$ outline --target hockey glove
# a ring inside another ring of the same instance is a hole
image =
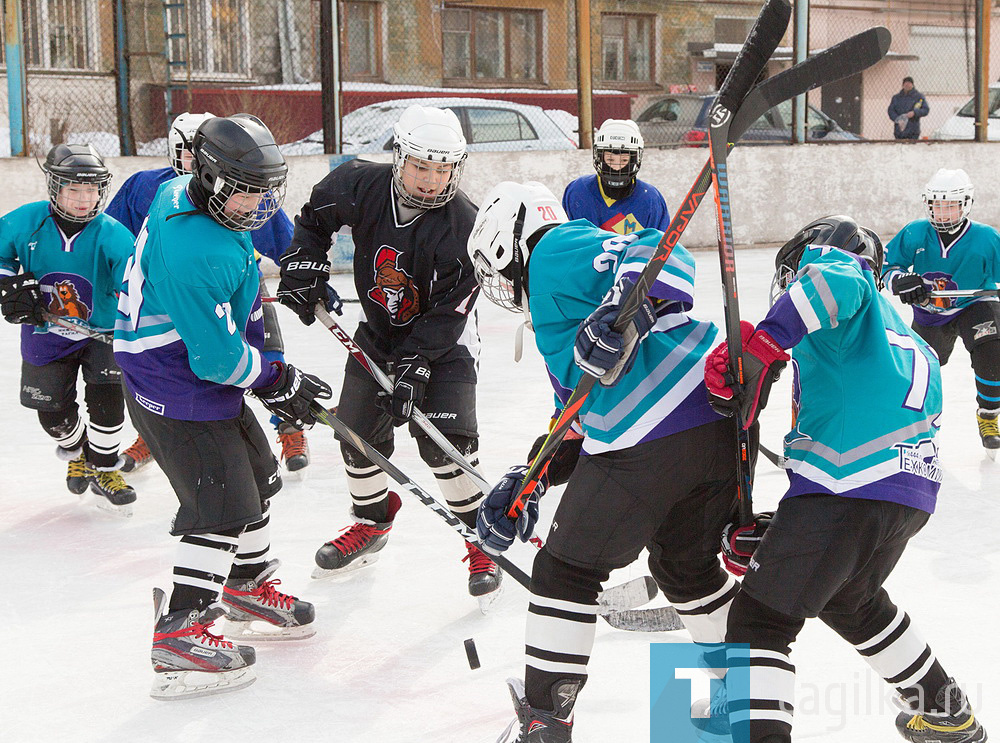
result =
[[[759,544],[774,515],[773,511],[756,514],[752,523],[746,526],[738,527],[735,522],[731,522],[724,528],[722,538],[722,549],[723,561],[726,567],[733,575],[742,576],[747,572],[751,559]]]
[[[565,436],[550,459],[546,472],[549,486],[557,486],[567,482],[575,469],[582,448],[583,436],[570,430]],[[541,435],[536,439],[528,453],[527,461],[532,464],[548,435]]]
[[[422,356],[415,354],[400,357],[390,362],[390,367],[393,378],[393,389],[391,394],[384,392],[380,394],[380,405],[392,419],[395,426],[403,425],[411,419],[414,407],[420,407],[431,373],[428,360]]]
[[[634,282],[624,277],[615,284],[592,314],[582,322],[576,336],[574,352],[575,363],[586,373],[597,378],[604,387],[612,387],[631,369],[638,351],[638,345],[648,334],[656,321],[655,308],[648,297],[643,300],[638,311],[621,334],[612,329],[620,314],[623,297],[628,294]]]
[[[33,273],[27,272],[16,275],[0,278],[0,311],[5,319],[12,324],[26,324],[43,325],[45,321],[46,304],[39,284]]]
[[[291,365],[276,361],[271,364],[280,370],[278,378],[272,385],[252,390],[253,394],[260,400],[269,411],[284,421],[302,427],[311,427],[317,420],[311,409],[312,403],[318,399],[329,399],[333,396],[330,386],[314,375],[304,373]]]
[[[507,513],[511,504],[516,498],[523,478],[528,469],[526,465],[518,465],[510,468],[501,480],[481,502],[477,515],[476,528],[484,550],[495,555],[501,554],[512,544],[515,536],[526,543],[531,537],[539,515],[538,499],[543,495],[548,486],[547,478],[543,476],[539,481],[534,490],[525,500],[525,507],[516,519],[512,519]]]
[[[911,305],[916,304],[925,305],[929,299],[928,287],[921,275],[916,273],[902,273],[895,277],[892,283],[892,291],[897,296],[903,304]]]
[[[741,327],[744,373],[744,384],[742,388],[737,385],[730,369],[729,356],[726,342],[719,344],[706,359],[705,378],[710,404],[717,413],[730,417],[738,410],[741,414],[744,430],[749,429],[759,413],[766,405],[772,383],[778,379],[786,363],[792,357],[765,331],[754,331],[754,325],[742,320]]]
[[[340,299],[328,284],[331,265],[326,257],[318,258],[312,255],[303,247],[289,249],[280,259],[280,279],[276,295],[280,303],[288,307],[298,314],[301,321],[306,325],[311,325],[315,320],[315,305],[321,301],[326,302],[328,310],[342,314],[340,307]],[[331,304],[331,292],[333,300]]]

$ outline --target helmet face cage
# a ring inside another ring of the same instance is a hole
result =
[[[83,172],[71,175],[57,172],[53,169],[47,169],[46,174],[48,194],[53,211],[66,221],[76,223],[85,223],[91,221],[104,210],[108,199],[111,175],[108,171],[91,173]],[[65,209],[59,202],[59,197],[64,187],[74,185],[97,185],[97,199],[94,206],[84,215],[75,214]]]
[[[256,230],[263,226],[280,208],[285,196],[286,184],[283,180],[278,186],[269,188],[240,183],[228,177],[221,177],[216,180],[216,190],[210,194],[208,202],[208,211],[214,220],[228,229],[239,232]],[[259,201],[254,208],[247,211],[239,210],[239,204],[231,204],[230,200],[234,198],[238,201],[240,196],[259,197]]]
[[[183,151],[191,152],[193,157],[193,144],[194,136],[201,123],[216,116],[207,112],[203,114],[189,113],[182,113],[175,118],[168,131],[168,157],[170,165],[178,176],[190,173],[192,169],[184,167],[182,156]]]
[[[958,230],[970,214],[974,198],[974,187],[966,172],[960,169],[954,170],[940,169],[925,186],[922,196],[929,221],[936,231],[946,233],[953,233]],[[940,209],[951,201],[951,211],[955,216],[946,217],[934,209],[936,205]]]
[[[593,147],[593,164],[601,181],[612,188],[620,188],[628,185],[637,177],[641,164],[643,148],[639,147],[634,149],[618,147],[601,146],[595,143]],[[620,155],[624,154],[629,155],[629,161],[621,170],[615,170],[608,165],[603,157],[605,153]]]
[[[507,276],[513,275],[513,270],[519,270],[520,260],[516,257],[506,268],[499,270],[495,269],[487,258],[478,252],[473,259],[473,263],[475,275],[485,297],[494,304],[512,312],[521,312],[522,308],[516,300],[515,282]]]
[[[405,206],[422,209],[430,209],[443,206],[456,195],[468,154],[464,152],[458,160],[442,160],[426,159],[404,151],[399,142],[394,145],[393,156],[393,182],[397,196]],[[438,189],[438,173],[444,172],[444,165],[451,165],[447,183],[436,193],[414,194],[404,184],[404,178],[411,181],[411,186],[415,188],[425,187],[430,192]],[[408,163],[412,164],[408,174],[404,173]]]

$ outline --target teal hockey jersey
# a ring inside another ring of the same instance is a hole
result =
[[[622,449],[720,419],[709,405],[703,378],[704,359],[716,341],[718,330],[711,322],[700,321],[688,314],[693,306],[695,263],[689,252],[677,244],[654,283],[650,295],[662,300],[652,332],[640,344],[634,366],[611,388],[595,385],[582,408],[580,420],[585,436],[583,450],[587,455]],[[583,373],[574,362],[574,340],[581,322],[593,312],[617,280],[624,277],[635,279],[645,266],[663,234],[657,229],[646,229],[625,236],[605,231],[582,219],[569,222],[549,230],[530,253],[528,268],[529,311],[538,349],[543,356],[560,405],[564,405]]]
[[[71,322],[99,331],[111,331],[114,326],[118,289],[126,262],[133,250],[132,234],[118,222],[104,214],[99,214],[74,236],[68,238],[58,227],[47,200],[21,206],[0,218],[0,275],[16,275],[20,270],[33,273],[38,280],[50,313]],[[37,366],[52,362],[92,341],[86,336],[50,322],[42,326],[22,325],[21,348],[23,360]]]

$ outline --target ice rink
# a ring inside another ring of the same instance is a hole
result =
[[[155,464],[129,478],[139,495],[129,520],[97,510],[89,495],[80,500],[64,487],[65,468],[32,412],[19,406],[18,330],[0,323],[0,354],[10,362],[0,370],[0,401],[5,429],[0,527],[2,661],[0,677],[0,742],[230,741],[492,743],[514,715],[503,679],[523,675],[523,637],[527,592],[508,578],[504,595],[486,617],[467,593],[463,543],[432,512],[407,493],[389,543],[376,565],[335,580],[312,581],[313,552],[348,524],[348,498],[339,451],[329,428],[309,432],[312,462],[303,480],[286,477],[284,489],[271,501],[272,556],[282,559],[282,588],[316,604],[318,635],[306,641],[258,645],[257,682],[246,690],[206,698],[167,703],[151,700],[152,587],[169,588],[175,541],[167,532],[177,502]],[[985,458],[975,424],[975,391],[968,356],[960,343],[944,372],[945,406],[940,444],[945,475],[937,513],[910,546],[887,586],[895,601],[907,609],[949,672],[964,683],[984,724],[1000,736],[999,652],[989,636],[996,633],[1000,586],[1000,465]],[[795,739],[871,743],[897,740],[889,691],[852,650],[817,620],[811,620],[792,650],[799,671]],[[531,335],[526,332],[524,360],[513,363],[513,337],[520,318],[480,300],[478,306],[483,349],[478,401],[483,472],[490,481],[524,458],[533,439],[546,428],[553,398]],[[581,743],[638,743],[649,739],[649,643],[689,642],[686,632],[655,634],[624,633],[600,623],[587,685],[577,702],[574,741]],[[319,324],[305,328],[283,307],[280,311],[288,360],[340,387],[347,351]],[[766,310],[774,250],[752,249],[737,253],[743,318],[757,322]],[[721,323],[723,313],[717,254],[699,251],[695,315]],[[778,451],[790,417],[788,373],[776,387],[763,417],[762,442]],[[757,511],[775,506],[786,481],[781,471],[761,460],[755,493]],[[437,495],[434,480],[405,432],[398,440],[394,462]],[[462,645],[474,637],[483,667],[470,671]],[[855,379],[859,396],[879,395],[878,378]],[[612,582],[648,573],[643,559],[612,577]],[[560,488],[542,502],[543,526],[551,517]],[[342,324],[353,329],[358,305],[349,303]],[[349,276],[335,280],[345,296],[355,296]],[[133,442],[133,430],[127,427],[123,448]]]

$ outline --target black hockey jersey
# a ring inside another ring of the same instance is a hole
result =
[[[392,184],[392,165],[351,159],[334,170],[313,188],[310,199],[297,217],[290,250],[302,246],[318,258],[326,259],[332,235],[345,225],[351,226],[355,246],[354,281],[364,315],[354,340],[382,366],[389,355],[419,354],[429,359],[435,377],[475,381],[479,342],[474,305],[480,291],[466,248],[478,209],[461,190],[444,206],[424,211],[404,224],[398,212]]]

